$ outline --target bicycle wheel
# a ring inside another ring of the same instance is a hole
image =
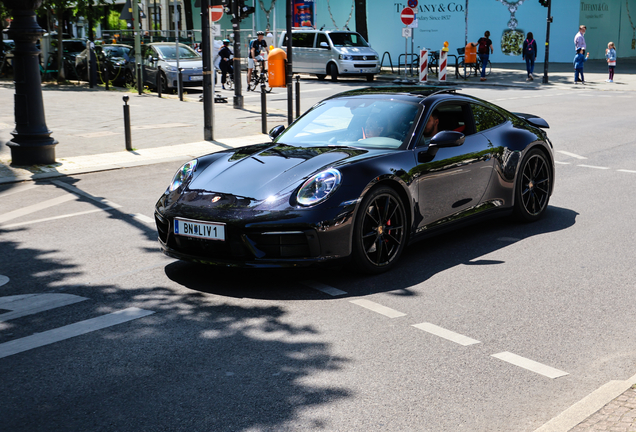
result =
[[[256,89],[260,82],[260,80],[258,76],[254,70],[253,69],[251,79],[248,85],[248,91],[253,91]]]
[[[466,79],[470,76],[472,72],[473,64],[464,64],[464,60],[460,61],[457,67],[458,67],[458,74],[460,78]]]
[[[491,71],[491,67],[492,67],[490,60],[489,59],[486,67],[486,71],[485,72],[486,76],[490,75]]]

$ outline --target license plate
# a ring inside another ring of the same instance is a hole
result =
[[[175,235],[177,235],[194,238],[199,238],[203,239],[225,241],[225,224],[205,222],[187,219],[175,218],[173,231]]]
[[[189,79],[191,81],[201,81],[203,80],[203,76],[190,76]]]

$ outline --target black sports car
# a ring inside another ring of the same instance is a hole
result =
[[[155,216],[162,250],[171,257],[214,265],[267,267],[307,265],[349,259],[364,272],[375,273],[387,270],[396,262],[407,244],[466,222],[512,213],[525,222],[538,220],[546,210],[554,184],[553,148],[544,130],[548,125],[542,118],[526,114],[511,113],[495,105],[448,88],[430,87],[375,87],[338,94],[315,105],[287,129],[279,125],[269,132],[273,142],[222,151],[197,158],[183,165],[156,206]]]

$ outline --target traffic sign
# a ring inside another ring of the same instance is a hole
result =
[[[408,7],[413,8],[411,9],[417,8],[418,4],[418,0],[408,0]]]
[[[219,5],[217,6],[210,6],[209,10],[210,12],[210,21],[212,22],[216,22],[220,20],[223,16],[224,11],[223,6]]]
[[[401,12],[401,19],[404,24],[407,25],[411,24],[414,20],[415,19],[415,15],[414,11],[410,8],[404,8]]]

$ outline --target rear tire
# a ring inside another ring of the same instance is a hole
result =
[[[405,247],[407,238],[408,228],[407,224],[408,220],[404,205],[395,190],[386,186],[380,186],[368,192],[361,204],[355,217],[352,242],[352,257],[354,265],[359,271],[369,274],[378,274],[389,270],[396,263]]]
[[[366,77],[367,82],[373,82],[374,80],[374,75],[372,74],[368,74]]]
[[[533,149],[526,154],[521,163],[517,175],[517,180],[515,186],[515,192],[514,215],[518,220],[525,222],[533,222],[541,218],[547,209],[553,180],[553,173],[547,157],[540,149]]]

